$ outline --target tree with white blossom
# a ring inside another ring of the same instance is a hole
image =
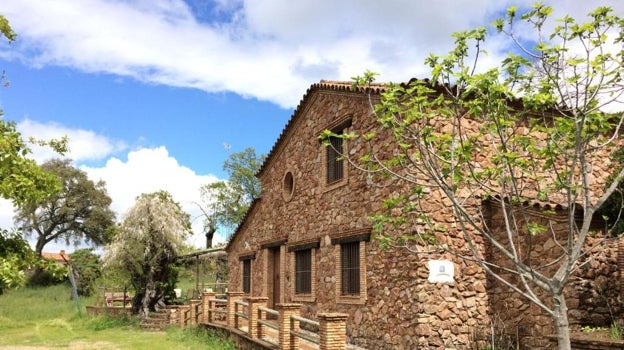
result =
[[[129,280],[135,292],[132,303],[132,312],[147,315],[148,311],[153,311],[164,304],[165,297],[173,292],[177,276],[173,265],[191,232],[190,216],[182,210],[180,206],[166,190],[152,193],[139,195],[135,204],[126,214],[112,243],[107,246],[104,258],[104,264],[107,269],[112,269]]]

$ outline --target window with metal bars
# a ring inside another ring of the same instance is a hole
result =
[[[246,260],[242,260],[243,268],[242,282],[243,286],[243,292],[246,293],[250,293],[251,291],[251,259],[244,259]]]
[[[330,137],[329,139],[330,143],[327,147],[326,159],[327,163],[327,170],[326,177],[327,185],[337,181],[342,179],[344,176],[344,165],[342,157],[343,151],[343,139],[340,137]],[[336,132],[336,134],[341,134],[344,132],[341,130]]]
[[[295,294],[310,294],[312,291],[312,249],[306,249],[304,250],[300,250],[295,252]]]
[[[350,243],[345,243],[341,244],[341,295],[360,295],[360,242],[352,242]]]

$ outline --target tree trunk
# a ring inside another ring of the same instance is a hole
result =
[[[39,235],[35,246],[35,252],[40,258],[42,255],[42,251],[46,243],[45,237]]]
[[[554,312],[553,319],[556,332],[557,336],[558,348],[560,350],[571,350],[570,332],[569,325],[568,314],[568,310],[563,291],[553,294],[553,308]]]
[[[148,316],[149,312],[154,310],[155,300],[157,295],[156,284],[151,278],[146,285],[145,289],[145,293],[143,297],[142,303],[141,314],[144,316]]]
[[[142,308],[144,295],[145,293],[141,291],[141,292],[135,289],[135,295],[132,300],[132,313],[133,315],[137,315],[141,312]]]
[[[205,235],[206,237],[206,248],[208,249],[212,247],[212,242],[214,235],[216,231],[216,226],[215,224],[211,222],[209,226],[209,228]]]

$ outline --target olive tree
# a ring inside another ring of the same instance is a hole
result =
[[[172,293],[177,275],[173,265],[184,245],[185,239],[191,235],[191,229],[190,218],[168,192],[162,191],[139,195],[134,206],[126,213],[118,233],[106,248],[104,258],[104,266],[129,279],[135,293],[132,303],[132,312],[146,314],[163,304],[168,293]]]
[[[586,24],[567,16],[553,24],[550,7],[537,3],[532,9],[519,16],[516,8],[510,8],[503,19],[497,20],[492,26],[514,46],[499,66],[484,69],[481,65],[483,43],[489,35],[487,29],[481,28],[455,34],[455,48],[446,55],[430,55],[425,62],[431,69],[431,80],[414,80],[407,84],[386,86],[379,102],[371,101],[382,130],[363,135],[323,133],[322,138],[341,137],[369,143],[369,151],[359,159],[345,158],[364,171],[403,183],[411,190],[386,199],[383,211],[372,216],[380,244],[405,247],[417,253],[446,252],[476,262],[494,279],[523,296],[551,317],[560,349],[570,349],[568,310],[564,289],[585,254],[584,247],[596,215],[623,179],[624,171],[618,163],[609,161],[612,151],[620,146],[620,130],[623,122],[622,103],[624,88],[624,21],[609,8],[600,7],[589,14]],[[554,236],[559,252],[543,267],[531,246],[531,238],[539,235]],[[560,205],[566,220],[555,232],[551,220],[554,213],[545,209],[541,214],[546,220],[535,220],[525,204],[538,201]],[[452,225],[436,222],[430,204],[435,195],[448,204]],[[449,246],[441,244],[451,230],[465,239],[465,251],[448,252]],[[483,203],[492,203],[501,209],[503,227],[489,226],[487,207]],[[382,133],[392,140],[392,155],[381,154],[375,142]],[[357,87],[373,82],[375,74],[369,72],[354,79]],[[519,37],[516,29],[519,23],[533,29],[534,37]],[[503,260],[498,263],[489,259],[484,244]],[[612,172],[611,183],[602,182],[602,172]],[[392,234],[396,228],[411,228],[407,234]]]

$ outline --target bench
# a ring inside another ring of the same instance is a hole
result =
[[[132,297],[129,293],[119,292],[104,292],[104,298],[106,307],[111,307],[115,306],[115,303],[121,303],[125,307],[132,307]]]

